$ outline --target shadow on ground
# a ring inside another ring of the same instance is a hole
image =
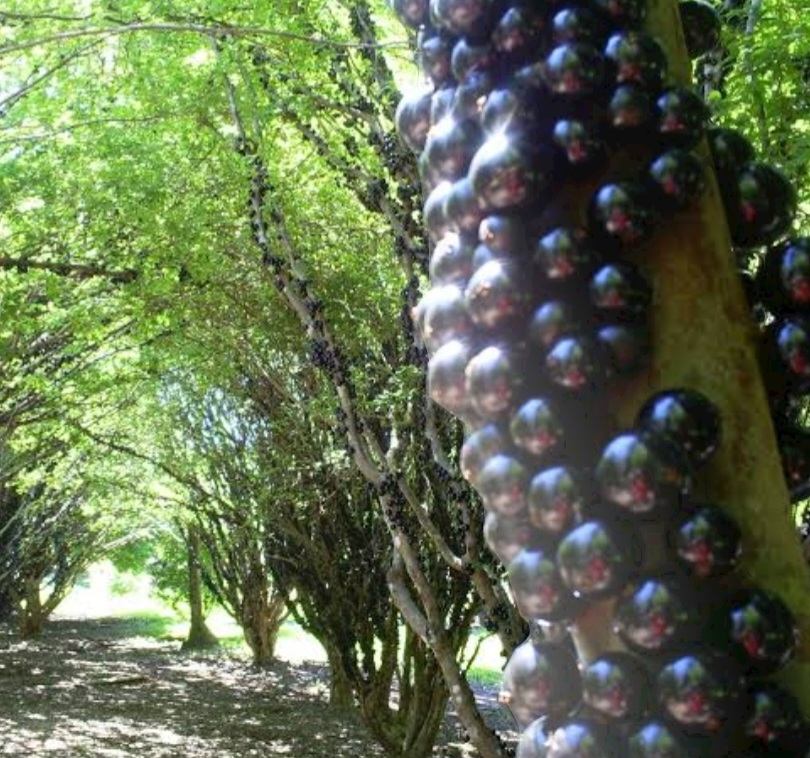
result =
[[[267,669],[255,670],[244,661],[226,656],[180,654],[178,641],[156,641],[146,621],[120,619],[52,620],[41,640],[20,643],[6,631],[0,638],[0,740],[3,755],[80,758],[246,758],[250,756],[294,756],[298,758],[375,758],[384,754],[352,714],[328,708],[327,670],[320,664],[289,664],[279,661]],[[466,752],[454,719],[450,714],[435,755],[459,756]],[[480,691],[482,706],[501,729],[510,723],[494,702],[494,692]]]

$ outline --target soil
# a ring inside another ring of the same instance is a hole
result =
[[[323,664],[301,660],[278,661],[266,669],[255,669],[249,662],[225,653],[181,653],[179,640],[159,640],[138,634],[137,621],[122,619],[85,619],[53,618],[40,640],[23,642],[0,626],[0,754],[36,758],[236,758],[279,756],[303,758],[382,758],[383,754],[354,715],[328,707],[328,671]],[[514,723],[506,709],[497,703],[497,687],[475,687],[485,720],[511,741],[515,740]],[[449,710],[433,756],[445,758],[469,758],[476,753],[463,741],[461,727]]]

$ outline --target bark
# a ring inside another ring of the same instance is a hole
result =
[[[216,647],[220,644],[216,637],[207,626],[204,613],[201,573],[200,566],[200,540],[199,529],[195,524],[188,528],[187,538],[188,601],[190,610],[190,625],[188,635],[182,646],[182,650],[202,649]]]
[[[354,704],[354,696],[352,682],[346,671],[342,661],[342,657],[334,645],[324,640],[320,640],[325,649],[329,666],[329,703],[331,707],[343,710],[350,710]]]
[[[285,616],[284,603],[276,596],[271,594],[264,577],[261,573],[255,580],[247,580],[243,593],[240,620],[246,642],[251,650],[253,662],[255,666],[265,666],[273,661],[279,629]]]
[[[810,582],[792,519],[768,404],[757,362],[755,327],[741,289],[716,179],[710,170],[707,192],[694,208],[666,221],[646,247],[631,257],[650,275],[655,295],[652,322],[654,351],[649,369],[615,391],[618,424],[629,427],[641,403],[656,390],[684,385],[701,391],[718,404],[723,420],[722,444],[695,482],[695,493],[727,510],[744,533],[742,581],[775,591],[795,612],[803,636],[796,658],[782,677],[801,701],[805,713],[810,715]],[[652,8],[648,29],[660,39],[667,50],[674,80],[689,81],[689,66],[675,0],[663,1]],[[610,629],[610,603],[593,609],[577,628],[577,641],[586,657],[616,644]],[[704,144],[701,152],[708,166],[711,160]]]
[[[23,601],[20,605],[18,616],[18,625],[19,633],[22,639],[29,639],[39,636],[42,632],[45,621],[47,617],[42,606],[40,590],[40,582],[38,578],[27,578],[24,582],[24,592]]]

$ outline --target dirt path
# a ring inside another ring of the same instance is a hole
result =
[[[284,756],[299,758],[376,758],[384,753],[366,735],[363,726],[350,715],[328,708],[327,672],[323,664],[279,662],[267,670],[254,670],[242,660],[222,656],[179,654],[179,643],[137,636],[137,621],[118,619],[54,619],[40,641],[21,643],[0,629],[0,754],[33,758],[233,758]],[[453,757],[474,755],[460,738],[458,724],[450,713],[434,755]],[[477,692],[489,721],[502,730],[512,726],[511,719],[495,701],[496,687]]]

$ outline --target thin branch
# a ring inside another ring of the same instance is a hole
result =
[[[113,271],[100,267],[87,264],[61,263],[18,257],[0,256],[0,268],[14,270],[22,274],[32,269],[37,270],[43,270],[63,276],[83,280],[98,277],[106,278],[115,283],[129,283],[135,281],[140,275],[138,271],[133,269],[125,269],[117,271]]]

